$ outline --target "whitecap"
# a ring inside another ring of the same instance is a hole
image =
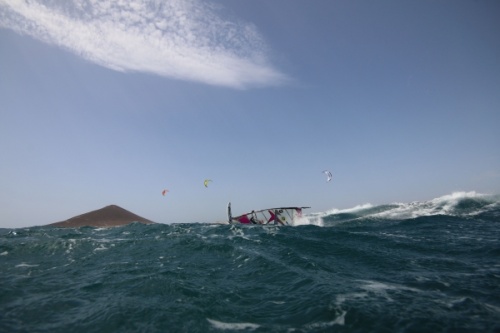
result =
[[[368,292],[372,292],[373,293],[384,297],[389,300],[393,300],[389,296],[387,292],[388,291],[398,292],[403,291],[408,291],[420,294],[421,290],[415,288],[409,287],[403,285],[384,283],[376,281],[366,280],[357,280],[364,284],[360,287]]]
[[[307,328],[318,330],[316,329],[324,329],[331,326],[335,325],[339,325],[341,326],[345,325],[345,316],[347,312],[348,311],[342,311],[342,312],[338,317],[331,321],[327,322],[320,322],[314,323],[307,325]]]
[[[260,327],[260,325],[252,323],[228,323],[215,320],[207,318],[207,320],[214,328],[224,330],[245,330],[249,329],[252,330],[256,329]]]
[[[384,211],[373,212],[367,211],[368,215],[364,215],[365,218],[368,217],[397,220],[402,219],[410,219],[427,216],[444,215],[467,215],[472,216],[495,209],[499,206],[498,197],[490,204],[486,204],[481,208],[477,208],[472,212],[457,212],[457,208],[462,201],[466,199],[471,199],[492,198],[491,195],[479,193],[474,191],[466,192],[456,192],[429,200],[425,201],[417,201],[405,203],[403,202],[395,202],[385,207]],[[331,209],[325,212],[308,214],[307,217],[311,222],[331,215],[350,213],[356,213],[376,207],[368,203],[346,209]]]
[[[36,267],[40,265],[36,264],[32,264],[22,263],[15,266],[16,267],[20,268],[23,267]]]
[[[304,215],[306,216],[299,217],[294,220],[293,225],[296,226],[309,225],[313,225],[322,227],[324,226],[324,222],[322,217],[321,216],[313,215]]]
[[[269,301],[272,303],[279,305],[285,304],[287,302],[281,301]]]
[[[100,247],[94,249],[94,251],[97,251],[108,250],[108,248],[104,246],[101,244],[100,243]]]

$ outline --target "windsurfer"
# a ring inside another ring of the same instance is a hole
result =
[[[286,225],[285,224],[282,220],[282,218],[279,217],[277,213],[276,217],[275,221],[276,221],[282,225]],[[286,219],[284,218],[283,218],[284,221]]]
[[[252,210],[251,215],[251,216],[250,220],[252,224],[262,224],[262,222],[257,219],[256,214],[254,210]]]

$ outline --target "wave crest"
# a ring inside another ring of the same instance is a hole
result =
[[[363,219],[406,220],[420,217],[442,215],[465,217],[472,217],[497,211],[500,207],[500,196],[496,195],[481,194],[474,191],[468,192],[456,192],[426,201],[418,201],[406,203],[396,203],[374,206],[368,203],[345,209],[331,209],[325,212],[310,214],[305,217],[312,222],[309,224],[322,225],[329,225]],[[321,223],[316,222],[321,219]]]

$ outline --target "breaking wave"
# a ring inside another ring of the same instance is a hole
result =
[[[404,220],[441,215],[445,215],[466,218],[480,218],[484,216],[488,218],[495,217],[500,207],[500,195],[494,195],[482,194],[473,192],[456,192],[427,201],[419,201],[407,203],[395,203],[375,206],[369,203],[358,205],[352,208],[344,209],[332,209],[325,212],[305,215],[305,220],[302,224],[309,224],[321,226],[331,226],[341,223],[364,220]]]

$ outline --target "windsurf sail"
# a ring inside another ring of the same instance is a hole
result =
[[[254,211],[248,213],[233,217],[231,213],[231,205],[229,202],[228,207],[228,217],[229,223],[235,224],[239,223],[241,224],[274,225],[294,225],[296,221],[302,217],[302,210],[311,207],[284,207],[272,208]]]

